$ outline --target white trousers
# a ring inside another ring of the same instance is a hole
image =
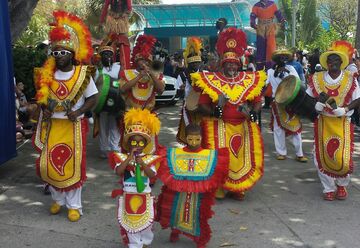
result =
[[[336,192],[337,188],[337,186],[342,186],[347,187],[350,182],[351,179],[349,174],[347,177],[343,178],[334,178],[327,175],[323,173],[319,170],[318,163],[316,159],[316,155],[314,153],[314,163],[317,169],[319,178],[322,184],[323,188],[323,193],[334,192]]]
[[[65,206],[69,209],[78,209],[81,215],[82,215],[82,210],[81,197],[82,187],[81,187],[65,192],[56,191],[52,186],[48,186],[51,193],[52,198],[55,202],[61,206],[67,205]]]
[[[145,245],[149,245],[151,244],[154,237],[154,235],[152,231],[152,225],[140,232],[132,234],[131,233],[127,233],[128,239],[129,239],[129,243],[128,247],[131,248],[142,248],[144,244]]]
[[[101,112],[99,116],[99,122],[100,126],[99,135],[100,150],[104,153],[106,153],[110,151],[119,151],[119,148],[120,134],[119,130],[115,116],[107,112]]]
[[[275,117],[274,115],[274,128],[273,126],[274,141],[277,154],[285,156],[287,155],[286,140],[286,134],[284,130],[279,126]],[[301,157],[303,156],[302,144],[302,140],[301,133],[296,133],[298,134],[291,135],[292,141],[296,154],[296,156]]]

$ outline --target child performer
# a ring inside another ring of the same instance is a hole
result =
[[[156,176],[155,164],[160,162],[162,156],[144,154],[143,151],[151,142],[151,137],[158,134],[160,129],[160,122],[158,118],[147,109],[130,109],[124,116],[125,129],[124,140],[125,149],[130,152],[126,154],[116,152],[110,153],[110,164],[115,173],[122,177],[123,190],[114,190],[112,196],[114,199],[119,194],[118,215],[118,220],[121,227],[121,233],[124,242],[130,248],[140,248],[151,244],[154,235],[152,231],[152,227],[154,218],[154,198],[151,194],[151,189],[149,185],[149,179]]]
[[[224,183],[228,171],[229,155],[227,148],[222,148],[218,150],[201,149],[201,139],[202,139],[200,126],[193,124],[189,124],[185,129],[186,140],[187,146],[183,148],[169,148],[167,154],[167,160],[162,162],[158,172],[158,177],[163,181],[164,185],[157,205],[159,221],[163,228],[171,227],[172,231],[170,237],[170,242],[177,242],[180,233],[192,239],[196,243],[198,248],[204,248],[211,238],[211,230],[208,221],[213,215],[211,208],[214,203],[214,193],[217,188]]]

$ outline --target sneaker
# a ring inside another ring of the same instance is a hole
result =
[[[60,205],[55,202],[55,203],[52,204],[50,208],[50,213],[54,215],[59,213],[61,209],[61,205]]]
[[[229,196],[233,199],[239,201],[243,201],[245,197],[245,192],[228,192],[230,193]]]
[[[302,156],[301,157],[297,156],[296,159],[296,161],[303,163],[307,163],[308,161],[308,159],[306,157]]]
[[[348,196],[348,194],[346,188],[343,186],[337,186],[336,199],[341,200],[345,200]]]
[[[170,235],[170,242],[174,243],[178,241],[179,239],[179,233],[172,231]]]
[[[277,155],[276,159],[279,160],[285,160],[286,158],[286,156],[284,155]]]
[[[68,212],[68,219],[72,222],[77,222],[80,218],[80,213],[78,209],[69,209]]]
[[[326,192],[328,193],[324,193],[324,200],[330,201],[334,201],[335,199],[335,192]]]

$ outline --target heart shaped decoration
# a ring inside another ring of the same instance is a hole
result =
[[[51,149],[50,154],[50,160],[51,164],[56,171],[62,176],[64,176],[64,168],[66,164],[72,156],[72,150],[68,145],[64,144],[58,144]]]
[[[337,151],[339,148],[340,144],[340,140],[337,138],[332,138],[330,139],[329,139],[326,145],[326,151],[329,157],[333,160],[335,160],[335,156]]]
[[[238,154],[243,144],[243,139],[242,135],[238,134],[234,134],[230,139],[230,149],[234,156],[238,158]]]

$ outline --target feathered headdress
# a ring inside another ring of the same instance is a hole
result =
[[[152,61],[153,50],[156,42],[157,41],[155,37],[148,35],[142,35],[137,38],[135,47],[134,48],[132,54],[132,61],[133,65],[135,65],[137,60],[142,59],[149,60],[147,61]]]
[[[87,26],[83,22],[80,18],[70,13],[63,11],[55,11],[53,14],[55,21],[49,25],[53,26],[52,27],[49,34],[49,38],[51,43],[52,48],[59,46],[72,51],[75,53],[75,59],[80,62],[85,63],[89,62],[93,54],[93,49],[91,43],[91,34]]]
[[[354,47],[349,42],[345,41],[334,41],[331,46],[330,49],[330,50],[334,50],[348,54],[349,60],[351,60],[355,51]]]
[[[110,52],[115,53],[115,50],[113,46],[112,47],[112,43],[111,39],[108,38],[110,37],[106,37],[102,42],[99,48],[98,52],[101,53],[105,51],[112,51]]]
[[[224,31],[219,34],[219,36],[218,40],[216,44],[216,48],[221,57],[221,65],[225,62],[235,62],[240,63],[240,58],[244,53],[247,47],[247,40],[246,35],[242,30],[231,27]]]
[[[131,136],[138,135],[142,136],[146,139],[148,144],[151,142],[151,136],[159,134],[161,123],[157,116],[149,111],[147,108],[143,110],[138,108],[133,108],[126,112],[124,118],[125,130],[123,142],[124,147],[127,148],[127,144],[128,140]]]
[[[200,38],[196,37],[189,37],[187,40],[187,44],[185,49],[183,53],[183,56],[185,60],[185,65],[187,66],[189,63],[200,62],[202,61],[201,56],[202,42]]]

